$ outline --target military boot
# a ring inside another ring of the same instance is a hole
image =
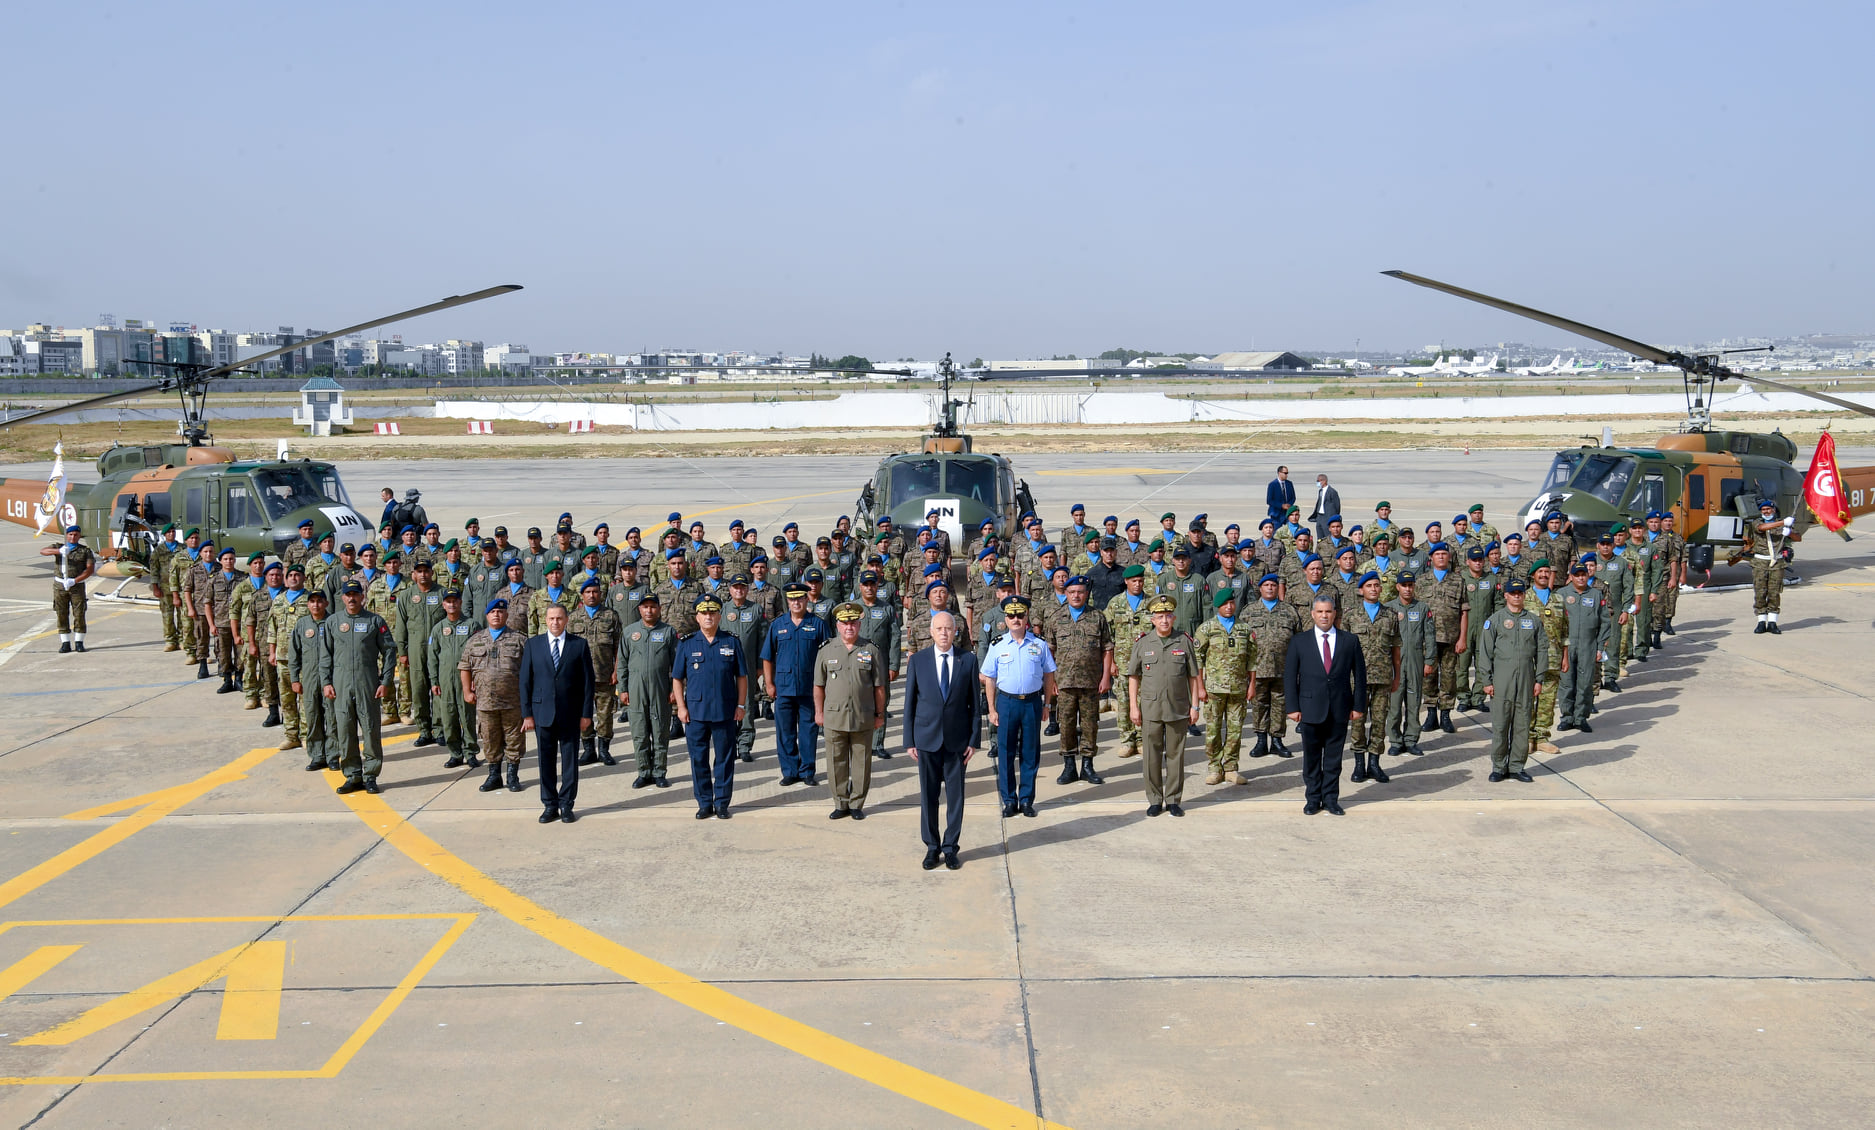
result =
[[[1241,773],[1238,768],[1234,767],[1225,771],[1224,776],[1224,780],[1231,785],[1243,785],[1249,782]]]
[[[1428,731],[1440,728],[1439,711],[1436,704],[1427,707],[1426,717],[1421,726],[1421,731]]]
[[[448,769],[461,767],[465,764],[465,760],[460,750],[455,747],[449,747],[449,753],[450,755],[444,764],[444,768]]]
[[[602,764],[609,766],[617,766],[617,761],[610,752],[610,738],[598,738],[597,743],[597,753]]]
[[[303,743],[300,737],[296,735],[289,734],[286,739],[277,749],[284,751],[295,749],[302,748]]]
[[[1095,770],[1093,757],[1082,757],[1081,762],[1081,780],[1092,785],[1104,785],[1104,780]]]
[[[507,789],[512,792],[520,792],[523,788],[518,772],[518,763],[508,762],[506,766],[505,780]]]
[[[1074,756],[1063,756],[1063,768],[1056,780],[1057,784],[1064,785],[1076,782],[1080,779]]]
[[[1208,769],[1203,782],[1207,785],[1218,785],[1222,783],[1224,778],[1222,770],[1214,766]]]
[[[478,791],[494,791],[502,787],[502,780],[501,765],[499,761],[490,760],[488,776],[480,787]]]
[[[1268,747],[1269,735],[1260,731],[1256,736],[1256,742],[1250,753],[1250,757],[1257,758],[1267,756],[1270,751]]]
[[[199,680],[204,680],[211,677],[206,658],[198,660],[198,668],[196,678]]]
[[[282,726],[282,721],[278,705],[275,705],[270,707],[266,717],[261,724],[263,728],[270,728]]]
[[[1050,721],[1045,726],[1043,732],[1044,736],[1057,736],[1059,733],[1059,725],[1057,720],[1051,715]]]
[[[1651,632],[1650,648],[1659,649],[1663,647],[1662,636],[1662,631],[1657,629]]]
[[[1676,635],[1677,633],[1674,628],[1672,621],[1669,619],[1663,623],[1663,632],[1667,635]]]
[[[1271,752],[1277,756],[1284,758],[1291,758],[1295,755],[1286,748],[1283,739],[1280,735],[1273,735],[1271,738]]]
[[[216,690],[216,694],[237,693],[239,689],[235,683],[232,674],[225,674],[223,677],[223,684]]]
[[[58,653],[63,654],[68,654],[72,652],[72,645],[70,640],[62,641],[58,649]]]
[[[1438,728],[1444,732],[1450,734],[1456,734],[1456,728],[1451,718],[1450,711],[1442,710],[1439,713]]]
[[[1368,775],[1372,781],[1379,783],[1390,783],[1390,778],[1381,767],[1380,755],[1376,753],[1367,755]]]
[[[180,650],[180,643],[173,641],[169,641],[164,649],[165,652],[172,652]]]
[[[1395,742],[1390,745],[1386,752],[1390,756],[1402,756],[1405,752],[1405,747],[1402,743]]]
[[[1358,783],[1366,781],[1368,777],[1365,755],[1358,751],[1353,754],[1353,765],[1349,780],[1353,783]]]
[[[581,738],[581,753],[578,759],[578,764],[583,766],[597,763],[598,759],[595,749],[595,739],[589,736]]]

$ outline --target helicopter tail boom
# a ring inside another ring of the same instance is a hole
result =
[[[44,534],[57,534],[67,525],[76,522],[76,513],[64,500],[62,486],[40,480],[17,478],[0,479],[0,506],[7,521]]]

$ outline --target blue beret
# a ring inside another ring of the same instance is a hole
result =
[[[1301,566],[1305,567],[1310,564],[1320,561],[1320,559],[1317,555],[1310,553],[1304,553],[1299,555],[1298,561]]]
[[[1442,528],[1441,523],[1434,521],[1436,522],[1429,523],[1425,528],[1425,532],[1428,533],[1435,529]]]
[[[426,525],[423,530],[424,533],[434,530],[440,533],[440,527],[436,522],[431,522]]]
[[[405,532],[418,532],[417,527],[413,524],[407,524],[398,531],[400,536]]]
[[[310,519],[306,519],[298,522],[298,528],[311,528],[316,524]]]
[[[1546,522],[1552,519],[1562,519],[1565,517],[1562,512],[1555,510],[1551,510],[1545,514],[1544,519]]]
[[[609,525],[605,522],[602,521],[595,526],[594,529],[595,534],[602,530],[609,532]]]
[[[1488,543],[1485,547],[1487,554],[1490,550],[1502,548],[1498,541],[1493,541]]]
[[[950,587],[947,581],[942,578],[939,578],[928,583],[925,587],[925,593],[929,594],[932,590],[940,587],[948,590]]]
[[[1031,511],[1024,511],[1019,518],[1025,520],[1036,516],[1034,511],[1030,510]],[[936,513],[937,511],[933,510],[928,513]]]
[[[989,559],[994,559],[997,555],[997,551],[992,547],[986,547],[978,554],[978,560]]]
[[[592,577],[587,579],[580,587],[582,594],[586,589],[603,587],[600,579],[596,577]]]
[[[1254,541],[1250,539],[1243,539],[1237,543],[1237,547],[1240,551],[1253,550],[1255,545]]]
[[[722,557],[718,556],[711,556],[705,560],[706,567],[712,565],[723,565],[724,561]]]
[[[82,533],[82,527],[76,524],[66,526],[64,533]]]
[[[731,521],[728,527],[730,529],[739,529],[744,527],[744,524],[742,520],[738,518]]]
[[[1075,575],[1070,577],[1067,583],[1069,586],[1080,585],[1085,586],[1089,584],[1089,578],[1084,575]]]
[[[1263,575],[1258,581],[1258,585],[1266,583],[1280,583],[1281,579],[1277,573],[1271,572]]]
[[[1051,545],[1046,545],[1038,551],[1038,556],[1046,554],[1054,553],[1058,554],[1059,552],[1055,546]]]
[[[1140,527],[1140,521],[1136,518],[1127,520],[1124,528],[1129,529]]]
[[[509,606],[509,602],[504,598],[500,597],[496,597],[487,602],[485,609],[485,613],[496,610],[506,610]],[[354,587],[356,582],[354,582],[347,587]]]
[[[1443,550],[1449,552],[1451,547],[1442,541],[1431,543],[1427,548],[1427,552],[1429,553]]]
[[[667,516],[667,521],[674,523],[680,521],[682,516],[680,512],[670,512]],[[563,518],[571,515],[562,515]]]
[[[782,528],[784,532],[788,530],[799,530],[798,523],[794,521],[788,521]]]
[[[1364,585],[1369,581],[1376,581],[1380,580],[1380,575],[1377,571],[1369,570],[1359,578],[1358,584]]]
[[[1274,528],[1277,524],[1274,518],[1266,517],[1259,524],[1259,528],[1266,526]]]
[[[638,527],[634,526],[627,529],[625,536],[629,537],[634,534],[641,534],[641,531]]]
[[[1503,541],[1507,543],[1512,540],[1522,541],[1522,534],[1514,531],[1504,536]]]
[[[672,548],[664,552],[667,560],[683,557],[684,551],[680,548]]]
[[[1347,531],[1350,535],[1355,532],[1364,532],[1364,526],[1357,524],[1348,529]]]
[[[1071,505],[1070,510],[1071,513],[1078,511],[1085,512],[1085,506],[1078,502]]]
[[[1208,514],[1204,513],[1199,513],[1191,520],[1201,522],[1208,520]]]
[[[929,576],[944,573],[947,567],[941,562],[935,562],[924,565],[921,576]]]
[[[1578,563],[1594,563],[1597,559],[1597,555],[1593,552],[1589,552],[1581,555],[1578,559]]]
[[[1106,522],[1117,522],[1118,520],[1117,515],[1108,515],[1103,520],[1103,524]]]
[[[1455,523],[1461,521],[1469,522],[1468,516],[1465,514],[1456,514],[1452,520]]]

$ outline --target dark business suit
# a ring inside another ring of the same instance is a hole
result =
[[[1284,694],[1291,711],[1302,714],[1298,728],[1304,744],[1303,770],[1306,802],[1325,806],[1338,803],[1340,765],[1351,713],[1365,708],[1366,671],[1361,645],[1353,634],[1335,628],[1332,665],[1325,670],[1314,625],[1290,639],[1284,666]]]
[[[594,683],[589,650],[584,639],[569,633],[562,636],[560,661],[557,668],[552,659],[551,637],[544,631],[526,640],[520,670],[519,690],[522,715],[533,720],[539,757],[541,799],[546,810],[572,812],[577,794],[581,720],[591,721],[594,708]]]
[[[965,751],[979,746],[982,713],[977,692],[979,668],[973,653],[953,643],[948,695],[941,693],[936,649],[928,646],[914,654],[907,665],[904,694],[904,741],[907,748],[918,750],[923,840],[929,850],[955,852],[959,844],[964,799]],[[944,824],[940,832],[937,812],[941,795],[946,805]]]
[[[1330,485],[1318,484],[1316,505],[1308,518],[1315,524],[1316,535],[1318,539],[1327,537],[1329,520],[1341,514],[1341,501],[1337,490]]]
[[[1271,480],[1266,489],[1267,514],[1280,525],[1284,522],[1289,507],[1295,504],[1296,494],[1293,481],[1278,478]]]

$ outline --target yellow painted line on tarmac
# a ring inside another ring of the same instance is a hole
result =
[[[82,944],[41,946],[0,973],[0,1000],[4,1000],[35,980],[81,949]]]
[[[821,1031],[743,999],[621,945],[510,890],[450,852],[410,824],[379,797],[357,792],[343,798],[359,817],[391,845],[474,900],[562,948],[697,1011],[815,1061],[980,1126],[1028,1130],[1059,1127],[1023,1109]]]

